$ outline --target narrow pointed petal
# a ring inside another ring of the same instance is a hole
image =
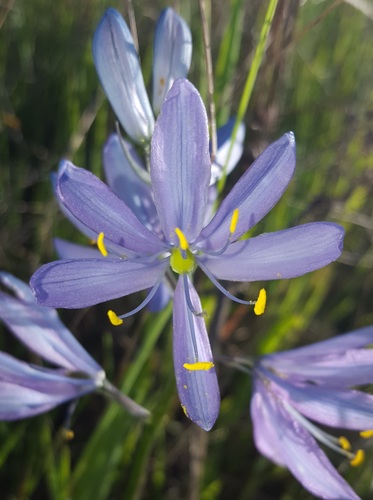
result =
[[[0,291],[0,318],[8,327],[17,338],[33,351],[48,361],[72,371],[77,371],[89,374],[96,378],[97,373],[102,373],[102,369],[83,348],[69,331],[62,323],[54,309],[40,307],[35,302],[34,296],[32,302],[22,300],[22,294],[19,300]],[[3,284],[8,285],[9,281],[7,273],[0,273],[0,279]]]
[[[178,392],[182,407],[188,418],[207,431],[211,429],[215,422],[219,413],[220,401],[219,390],[215,368],[213,366],[207,370],[189,370],[184,367],[185,363],[190,364],[201,362],[213,363],[213,359],[205,324],[203,317],[194,315],[188,305],[186,294],[190,295],[191,303],[196,311],[201,311],[201,304],[197,293],[186,275],[180,275],[174,297],[173,330],[173,352],[175,373]]]
[[[267,356],[265,358],[276,360],[277,356],[279,359],[284,359],[295,362],[300,359],[305,361],[309,360],[317,359],[321,356],[334,354],[337,355],[345,352],[351,349],[358,349],[373,344],[373,325],[355,330],[347,334],[338,335],[333,338],[302,347],[301,347]]]
[[[136,142],[141,143],[150,140],[154,126],[154,118],[146,91],[137,54],[130,31],[122,17],[116,10],[110,8],[105,13],[96,30],[93,42],[93,54],[96,70],[105,92],[121,124],[131,138]]]
[[[223,247],[229,234],[229,230],[232,214],[235,209],[239,209],[239,217],[237,227],[234,234],[236,240],[256,224],[274,207],[281,197],[292,177],[295,167],[295,141],[293,133],[288,133],[266,148],[240,179],[223,201],[212,221],[204,228],[199,239],[203,247],[214,250],[218,250]]]
[[[327,387],[307,384],[301,384],[289,383],[279,378],[275,380],[278,388],[279,397],[284,397],[290,401],[291,405],[304,415],[309,418],[320,423],[333,427],[355,430],[368,429],[373,428],[373,396],[354,390],[342,390],[336,387],[331,386]]]
[[[112,191],[123,200],[136,216],[141,223],[149,229],[153,230],[159,226],[158,217],[152,195],[150,186],[144,183],[133,170],[125,154],[121,145],[120,139],[117,134],[112,134],[106,143],[103,150],[103,163],[107,182]],[[129,154],[131,154],[134,162],[140,163],[140,159],[138,156],[134,147],[125,141],[128,147]]]
[[[245,125],[240,122],[234,142],[232,146],[231,136],[235,125],[235,119],[233,118],[217,130],[217,143],[218,147],[215,160],[212,165],[211,170],[211,176],[210,185],[212,185],[219,181],[224,175],[228,175],[236,166],[242,155],[243,149],[243,143],[245,135]]]
[[[55,251],[60,259],[83,259],[96,258],[94,259],[104,258],[101,253],[96,246],[80,245],[58,238],[53,239]]]
[[[123,254],[127,250],[142,254],[160,252],[165,246],[155,234],[148,230],[137,218],[124,202],[115,195],[102,181],[86,170],[76,167],[67,160],[59,171],[57,186],[57,194],[60,200],[71,213],[75,217],[97,234],[104,232],[105,240],[123,248]]]
[[[35,299],[31,289],[30,289],[29,285],[22,281],[17,278],[11,274],[4,271],[0,271],[0,282],[5,286],[11,290],[15,295],[17,297],[24,302],[33,305],[35,304]]]
[[[155,202],[164,234],[169,242],[178,245],[178,239],[175,233],[175,228],[180,228],[189,242],[195,241],[203,225],[206,210],[208,190],[211,174],[208,141],[208,128],[206,112],[198,91],[186,80],[177,80],[167,96],[156,124],[152,140],[151,155],[151,179],[154,192]]]
[[[166,8],[161,14],[157,23],[154,42],[153,73],[153,108],[156,115],[160,112],[161,106],[167,93],[176,79],[186,77],[188,73],[191,61],[192,51],[192,38],[190,30],[188,26],[182,18],[171,8]]]
[[[300,483],[309,491],[318,497],[332,499],[355,499],[359,498],[332,465],[325,454],[320,448],[312,436],[287,412],[283,402],[272,391],[272,387],[264,386],[260,380],[256,378],[255,385],[255,392],[259,395],[261,410],[267,419],[270,414],[273,428],[272,437],[275,441],[272,446],[282,451],[282,460]],[[259,450],[265,455],[267,448],[261,446],[262,441],[258,439],[256,428],[258,421],[257,413],[254,425],[254,440]],[[267,455],[269,459],[273,457]]]
[[[258,451],[277,465],[286,467],[286,464],[283,459],[282,454],[282,449],[278,442],[277,432],[273,424],[273,418],[268,406],[263,400],[266,396],[261,394],[263,393],[256,387],[251,400],[251,404],[250,408],[253,427],[253,431],[255,444]],[[261,384],[257,387],[261,388]]]
[[[13,420],[32,416],[46,411],[68,400],[79,397],[89,392],[96,390],[98,386],[94,380],[90,379],[69,378],[59,373],[55,370],[34,367],[0,351],[0,420]]]
[[[222,255],[214,256],[205,255],[199,258],[216,278],[226,280],[243,281],[273,280],[297,277],[323,267],[337,259],[340,255],[342,250],[344,231],[342,227],[333,223],[320,222],[318,223],[311,223],[285,230],[272,233],[266,233],[259,236],[231,244]]]
[[[26,418],[46,412],[55,407],[71,399],[77,398],[93,390],[84,385],[80,388],[73,384],[66,383],[65,387],[58,384],[50,383],[50,393],[44,393],[32,388],[20,386],[11,382],[5,382],[0,380],[0,420],[14,420]]]
[[[54,307],[69,308],[73,309],[86,307],[130,294],[154,286],[158,279],[165,271],[168,266],[168,260],[158,261],[146,264],[123,260],[115,260],[107,258],[103,259],[80,259],[56,261],[45,265],[38,269],[31,279],[30,283],[39,304]]]
[[[58,174],[55,172],[51,174],[51,181],[53,189],[53,193],[59,208],[63,215],[83,234],[89,239],[94,240],[98,236],[93,230],[89,228],[85,225],[72,214],[64,205],[61,201],[59,197],[57,192],[57,188]],[[58,172],[62,171],[65,167],[66,160],[61,160],[59,164],[59,168]]]
[[[304,381],[311,381],[316,384],[343,387],[352,387],[371,383],[373,379],[373,352],[371,348],[363,349],[348,349],[344,352],[336,353],[330,352],[326,349],[318,354],[300,354],[298,359],[291,351],[282,353],[275,355],[262,358],[263,364],[273,369],[278,373],[281,373],[293,381],[303,382]],[[279,354],[284,354],[283,358]]]

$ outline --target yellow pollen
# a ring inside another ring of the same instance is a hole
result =
[[[373,437],[373,430],[365,430],[367,431],[362,431],[359,433],[361,437],[367,439]]]
[[[237,226],[239,215],[239,209],[236,208],[233,212],[230,224],[230,232],[232,235],[235,231]]]
[[[214,364],[211,362],[197,362],[195,363],[184,363],[183,367],[188,370],[191,371],[207,371],[214,367]]]
[[[266,290],[262,288],[259,293],[257,300],[254,306],[254,311],[255,315],[262,315],[265,311],[267,297]]]
[[[109,254],[108,253],[104,243],[104,233],[102,232],[100,232],[97,239],[97,246],[102,255],[105,257]]]
[[[186,237],[183,232],[179,228],[175,228],[175,232],[179,240],[180,248],[185,251],[186,250],[189,248],[189,244]]]
[[[353,459],[351,460],[350,461],[350,465],[354,467],[360,466],[364,461],[365,459],[365,454],[364,450],[360,449],[358,449]]]
[[[73,439],[74,437],[74,433],[73,431],[68,429],[64,429],[64,439],[67,441],[69,441]]]
[[[123,322],[123,320],[117,316],[117,315],[114,311],[110,310],[107,313],[109,319],[112,325],[117,326],[121,325]]]
[[[351,445],[349,441],[346,437],[342,436],[338,438],[338,440],[343,450],[348,451],[352,450],[351,449]]]

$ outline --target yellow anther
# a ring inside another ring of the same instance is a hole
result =
[[[108,253],[104,243],[104,233],[102,232],[100,232],[97,239],[97,246],[102,255],[105,257],[109,254]]]
[[[235,231],[237,226],[239,215],[239,209],[236,208],[233,212],[230,224],[230,232],[232,235]]]
[[[365,430],[367,431],[362,431],[359,433],[361,437],[367,439],[373,437],[373,430]]]
[[[186,237],[183,232],[179,228],[175,228],[175,232],[178,237],[180,246],[181,249],[185,251],[186,250],[189,248],[189,244]]]
[[[350,461],[350,465],[354,467],[360,466],[364,461],[365,459],[365,454],[364,450],[360,449],[358,449],[353,459],[351,460]]]
[[[182,366],[186,369],[190,371],[207,371],[214,367],[214,364],[211,362],[197,362],[195,363],[186,363]]]
[[[349,441],[346,437],[342,436],[338,438],[338,440],[342,449],[346,451],[350,451],[351,449],[351,445]]]
[[[257,300],[254,306],[254,313],[257,315],[262,315],[265,311],[267,297],[266,290],[262,288],[259,293]]]
[[[117,316],[117,315],[114,311],[110,310],[107,313],[109,319],[112,325],[117,326],[121,325],[123,322],[123,320]]]
[[[74,433],[73,431],[68,429],[64,429],[63,432],[64,436],[63,436],[66,441],[69,441],[73,439],[74,437]]]

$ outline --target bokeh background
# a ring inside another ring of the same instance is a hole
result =
[[[247,128],[244,154],[236,170],[228,178],[224,190],[228,190],[265,146],[290,129],[297,139],[297,170],[289,189],[272,212],[252,231],[253,235],[315,220],[337,221],[346,228],[345,250],[338,262],[302,278],[265,283],[269,302],[265,316],[255,317],[250,308],[229,302],[221,296],[198,274],[195,279],[209,317],[211,336],[216,354],[248,356],[306,344],[373,323],[373,5],[372,1],[279,0],[263,60],[245,118]],[[129,319],[124,327],[114,328],[107,323],[106,304],[82,311],[60,311],[64,321],[93,356],[103,365],[109,378],[154,414],[146,424],[134,420],[115,404],[95,395],[81,399],[70,423],[76,437],[67,442],[61,430],[66,418],[67,406],[24,422],[0,423],[0,496],[4,499],[195,499],[288,500],[312,498],[286,470],[275,466],[255,451],[249,412],[251,378],[224,365],[217,366],[222,396],[221,414],[211,433],[203,432],[184,417],[177,398],[171,356],[170,308],[155,316],[145,311]],[[1,0],[0,13],[0,267],[27,281],[38,266],[55,258],[52,237],[57,236],[83,243],[85,239],[60,215],[50,187],[50,177],[62,156],[102,177],[101,150],[107,135],[115,129],[115,118],[100,87],[93,64],[91,46],[94,30],[105,9],[113,5],[126,16],[126,2],[99,0]],[[206,0],[210,26],[218,126],[236,114],[269,2],[260,0]],[[198,0],[171,3],[190,25],[193,35],[193,59],[189,77],[207,101],[207,81]],[[134,2],[144,79],[150,89],[153,32],[160,10],[171,4],[158,0]],[[364,499],[372,498],[372,451],[368,440],[366,464],[354,470],[342,457],[330,455],[334,464]],[[6,329],[0,331],[0,349],[34,363],[41,362],[17,343]],[[234,292],[253,299],[263,282],[229,288]],[[130,310],[141,301],[140,294],[116,301],[117,310]],[[359,447],[358,436],[347,435]]]

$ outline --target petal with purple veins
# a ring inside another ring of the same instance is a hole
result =
[[[192,39],[190,29],[183,19],[170,8],[166,8],[161,14],[157,23],[154,42],[153,75],[153,107],[155,114],[159,113],[162,104],[167,93],[176,79],[186,77],[190,67],[192,52]]]
[[[106,259],[80,259],[56,261],[45,265],[38,269],[31,279],[30,284],[33,289],[38,303],[49,307],[76,308],[81,308],[100,303],[153,287],[168,267],[168,260],[157,261],[150,263],[142,263],[123,260]]]
[[[229,235],[229,231],[232,215],[235,209],[239,209],[239,217],[237,226],[233,237],[237,239],[256,224],[274,207],[281,197],[292,177],[295,167],[295,141],[293,133],[288,133],[266,148],[239,180],[222,202],[214,218],[203,230],[199,239],[200,245],[211,250],[220,250],[225,244]]]
[[[258,378],[255,382],[255,390],[259,392],[261,397],[262,412],[271,417],[273,428],[272,437],[275,441],[273,447],[281,451],[283,462],[300,483],[309,491],[315,495],[324,498],[342,498],[355,499],[359,498],[332,465],[325,454],[320,448],[313,437],[287,412],[285,404],[277,397],[273,386],[264,385]],[[256,432],[254,428],[254,439],[260,451],[266,452],[266,448],[260,449],[260,441],[256,439]],[[257,425],[258,420],[256,419],[253,426]]]
[[[137,218],[124,202],[120,199],[99,179],[88,171],[76,167],[66,160],[60,169],[57,184],[57,195],[66,208],[81,222],[97,234],[103,232],[107,241],[122,247],[124,254],[127,250],[142,254],[158,252],[164,249],[164,245],[155,234],[148,230]]]
[[[311,223],[285,230],[272,233],[266,233],[256,237],[232,243],[223,254],[214,256],[204,255],[198,258],[217,279],[240,281],[274,280],[297,277],[325,266],[334,261],[340,256],[342,250],[344,231],[342,227],[334,223],[318,222]]]
[[[136,216],[141,223],[149,229],[154,231],[159,225],[158,217],[154,203],[150,187],[135,173],[126,156],[121,145],[121,140],[117,134],[112,134],[107,141],[103,150],[103,163],[107,182],[113,192],[123,200]],[[122,139],[126,144],[133,161],[137,163],[139,168],[146,168],[140,165],[140,159],[136,152],[135,148],[126,141]]]
[[[180,228],[189,242],[193,241],[199,234],[204,221],[207,203],[208,188],[211,174],[210,159],[208,147],[208,128],[206,112],[199,93],[188,80],[177,80],[167,96],[156,124],[152,140],[151,155],[151,178],[155,201],[160,220],[166,239],[171,243],[178,245],[178,239],[175,233],[175,228]]]
[[[289,400],[290,404],[307,417],[322,424],[334,427],[354,430],[369,429],[373,428],[373,415],[372,411],[373,403],[373,396],[354,390],[344,390],[334,386],[327,387],[308,384],[295,384],[279,378],[275,378],[279,396]]]
[[[116,10],[111,8],[106,11],[95,32],[93,43],[93,54],[96,70],[102,85],[116,115],[129,136],[135,141],[139,143],[150,140],[154,125],[154,118],[146,91],[137,54],[130,31],[122,17]]]
[[[198,295],[186,274],[179,277],[174,297],[173,328],[173,353],[175,374],[178,392],[182,407],[188,418],[207,431],[211,429],[217,418],[220,406],[220,394],[209,341],[203,317],[194,314],[201,311],[201,305]],[[198,362],[207,363],[207,369],[192,370],[185,368],[185,364],[193,365]],[[192,306],[196,312],[190,311]]]
[[[338,352],[328,351],[326,344],[322,350],[320,345],[320,354],[312,353],[306,355],[305,351],[300,353],[298,358],[296,352],[299,350],[290,351],[273,355],[266,356],[262,358],[262,363],[271,369],[274,369],[277,373],[281,373],[291,380],[300,382],[309,381],[317,384],[342,387],[352,387],[371,383],[373,379],[373,350],[369,348],[353,349],[348,349],[342,352]]]
[[[96,246],[92,246],[76,244],[59,238],[54,238],[54,247],[57,254],[60,259],[86,259],[93,258],[97,259],[100,258],[104,258],[101,253]]]

